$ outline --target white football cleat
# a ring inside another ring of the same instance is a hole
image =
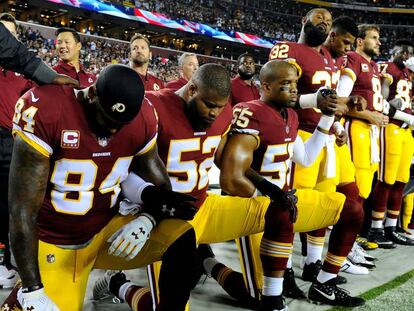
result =
[[[365,275],[369,274],[369,272],[368,268],[353,264],[352,262],[347,259],[346,258],[340,269],[341,272],[358,275]]]
[[[7,267],[3,265],[0,265],[0,288],[13,288],[16,283],[18,280],[19,279],[17,271],[13,269],[7,269]]]

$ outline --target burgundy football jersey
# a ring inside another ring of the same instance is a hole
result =
[[[340,71],[331,55],[326,47],[322,46],[319,52],[315,49],[305,44],[292,42],[278,42],[272,49],[269,56],[270,61],[271,59],[287,60],[296,66],[299,72],[300,76],[298,83],[298,94],[304,94],[315,93],[320,87],[327,86],[335,89],[339,79]],[[316,128],[320,118],[321,114],[319,110],[315,108],[310,108],[306,109],[299,109],[297,112],[299,119],[299,128],[308,132],[313,132]]]
[[[182,77],[179,77],[181,78],[168,82],[165,87],[166,88],[167,88],[171,89],[175,91],[183,87],[188,81]]]
[[[403,111],[409,114],[411,114],[412,83],[409,69],[405,65],[403,69],[402,69],[397,66],[394,62],[385,62],[379,63],[382,78],[388,79],[390,81],[389,94],[388,101],[396,98],[400,98],[404,101],[404,106]],[[401,126],[404,122],[390,118],[390,122]]]
[[[230,102],[232,106],[234,106],[238,103],[243,102],[245,102],[258,99],[260,98],[259,90],[253,82],[252,85],[248,85],[238,76],[231,80],[231,91]]]
[[[30,80],[26,80],[21,74],[8,70],[3,70],[0,66],[0,127],[4,129],[11,130],[12,128],[12,120],[14,113],[16,103],[20,96],[26,91],[36,84]]]
[[[144,102],[140,112],[134,120],[120,129],[116,134],[109,138],[98,138],[90,131],[82,105],[76,100],[73,88],[60,86],[46,85],[29,91],[21,98],[16,106],[13,131],[41,153],[50,158],[49,182],[44,200],[37,219],[39,238],[45,242],[64,245],[79,245],[89,240],[105,226],[116,213],[115,205],[121,189],[120,184],[128,175],[130,165],[134,155],[146,153],[155,143],[157,134],[157,120],[154,108],[148,101]]]
[[[290,182],[290,174],[291,160],[293,153],[293,148],[297,135],[298,125],[298,117],[295,111],[290,108],[285,109],[287,116],[286,121],[278,110],[265,102],[260,100],[256,100],[237,104],[233,109],[234,117],[232,130],[241,133],[245,133],[257,136],[258,146],[253,155],[252,168],[260,174],[283,189],[288,189]]]
[[[56,64],[53,68],[56,72],[67,75],[71,77],[76,80],[78,80],[80,84],[80,88],[84,88],[89,86],[93,84],[96,80],[96,76],[93,74],[85,71],[83,66],[81,64],[80,66],[80,70],[77,72],[75,67],[61,60],[59,60],[58,64]]]
[[[157,91],[163,88],[164,88],[164,83],[159,79],[153,75],[149,73],[148,73],[144,76],[140,74],[140,76],[144,83],[144,87],[146,91]]]
[[[367,110],[382,112],[383,107],[381,90],[380,73],[378,65],[373,60],[369,61],[359,54],[355,52],[347,52],[347,62],[346,66],[342,71],[343,74],[348,74],[354,82],[353,89],[351,95],[359,95],[366,99],[367,103]]]
[[[164,89],[158,92],[146,92],[146,96],[155,107],[159,117],[159,125],[157,142],[159,155],[165,164],[172,184],[173,190],[192,195],[198,198],[197,207],[201,206],[207,195],[207,188],[209,183],[208,176],[208,172],[213,164],[215,152],[220,142],[223,135],[226,134],[230,127],[232,116],[231,105],[226,105],[222,112],[217,118],[210,128],[202,131],[195,131],[192,126],[185,111],[185,107],[186,103],[170,89]]]

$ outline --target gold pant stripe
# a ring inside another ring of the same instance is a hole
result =
[[[232,270],[227,267],[223,268],[225,269],[222,269],[218,275],[218,282],[220,285],[224,285],[224,283],[227,277],[232,271]]]
[[[399,216],[400,212],[399,210],[397,211],[388,209],[387,212],[387,214],[398,216]]]
[[[385,215],[385,212],[380,212],[372,211],[372,217],[374,218],[383,219]]]
[[[134,308],[139,305],[138,304],[141,299],[145,294],[150,293],[150,289],[148,288],[140,288],[139,290],[135,292],[133,297],[132,300],[131,304],[134,309],[134,311],[139,311]]]

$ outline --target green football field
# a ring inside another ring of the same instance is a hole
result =
[[[367,291],[360,296],[368,300],[367,301],[365,306],[352,309],[357,311],[361,310],[371,310],[375,311],[382,310],[409,311],[414,310],[414,269],[409,272],[396,278],[395,279],[387,283]],[[331,311],[347,310],[350,308],[332,308]]]

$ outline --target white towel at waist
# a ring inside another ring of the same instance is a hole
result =
[[[329,136],[325,143],[326,153],[326,161],[324,169],[324,176],[327,178],[334,178],[336,175],[336,160],[335,149],[334,145],[336,140],[335,135],[329,135]]]
[[[371,155],[371,164],[379,163],[380,161],[380,154],[378,142],[379,136],[379,130],[377,126],[375,125],[371,125],[370,131],[370,135]]]

